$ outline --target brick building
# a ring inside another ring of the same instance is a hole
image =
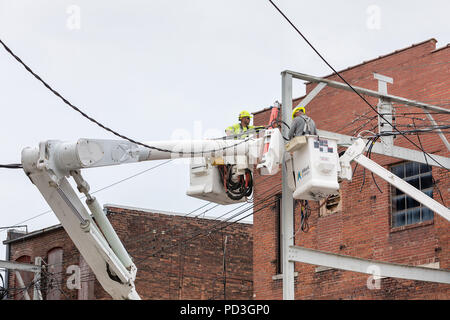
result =
[[[137,292],[145,299],[223,299],[223,237],[228,234],[226,262],[226,299],[282,299],[282,286],[280,252],[280,208],[278,195],[281,191],[281,175],[260,177],[255,170],[254,204],[253,225],[235,224],[224,230],[182,245],[180,240],[186,235],[212,227],[215,221],[113,206],[106,207],[113,225],[131,256],[136,260],[150,256],[137,266],[138,272],[136,282]],[[300,219],[300,204],[295,203],[295,244],[304,247],[366,259],[450,270],[449,224],[445,219],[422,207],[381,179],[376,177],[380,192],[368,173],[359,168],[351,181],[342,181],[340,196],[322,205],[310,201],[309,232],[299,231]],[[346,69],[340,72],[350,84],[377,91],[378,82],[373,77],[374,72],[393,78],[395,83],[388,86],[388,93],[406,98],[442,106],[450,103],[450,46],[436,49],[436,39],[431,39]],[[295,299],[449,299],[450,285],[391,278],[381,278],[379,288],[369,289],[367,285],[368,275],[299,263],[295,263]],[[11,260],[29,262],[36,256],[43,256],[49,264],[59,265],[57,261],[62,261],[62,267],[52,271],[56,278],[56,283],[65,283],[69,276],[65,272],[70,265],[80,265],[82,272],[82,281],[80,290],[68,290],[64,284],[59,292],[51,289],[47,291],[51,298],[84,298],[109,299],[108,295],[99,286],[62,228],[56,226],[5,241],[11,248]],[[350,135],[355,135],[362,130],[376,130],[377,120],[375,113],[353,93],[327,87],[307,105],[307,112],[316,122],[318,129]],[[400,175],[413,184],[417,181],[419,187],[438,201],[448,206],[450,183],[448,172],[435,166],[429,167],[379,155],[372,155],[373,160]],[[409,130],[411,125],[428,125],[422,110],[394,104],[397,113],[395,123],[402,130]],[[408,137],[431,153],[450,156],[437,134],[420,134],[420,142],[415,134]],[[254,112],[254,125],[265,125],[269,121],[270,109]],[[401,136],[396,136],[395,145],[413,149],[412,145]],[[432,114],[438,123],[449,123],[444,114]],[[316,85],[308,83],[305,88],[308,94]],[[15,286],[15,278],[9,275],[10,288]],[[174,245],[171,251],[159,251],[168,245]],[[372,105],[377,105],[377,99],[366,97]],[[331,75],[324,78],[339,81],[336,76]],[[294,106],[301,101],[301,97],[294,100]]]
[[[309,231],[305,233],[298,230],[300,222],[300,205],[294,205],[294,217],[295,245],[340,254],[367,259],[418,266],[425,265],[442,269],[450,269],[450,225],[444,218],[426,209],[379,178],[375,179],[382,193],[377,188],[370,174],[359,167],[351,182],[345,181],[341,183],[340,197],[320,208],[317,202],[310,201]],[[351,84],[377,91],[378,83],[373,76],[374,72],[393,78],[395,83],[388,85],[388,93],[394,95],[445,107],[450,102],[450,45],[436,49],[436,39],[431,39],[346,69],[339,73]],[[367,285],[368,275],[299,263],[295,263],[295,299],[450,299],[450,285],[390,278],[382,278],[378,289],[369,289]],[[281,194],[281,174],[273,178],[255,176],[255,202],[265,200],[269,192],[275,200],[275,204],[254,213],[254,299],[282,299],[282,286],[279,239],[280,230],[279,209],[274,194],[278,188]],[[314,119],[319,129],[353,136],[365,129],[376,131],[377,119],[375,113],[354,93],[327,87],[307,105],[307,114]],[[413,185],[421,186],[423,191],[442,203],[441,195],[448,207],[450,180],[448,171],[435,166],[431,168],[380,155],[371,155],[374,161],[401,176]],[[419,127],[429,123],[422,110],[394,104],[396,112],[396,125],[402,130],[410,130],[413,123]],[[448,157],[449,153],[437,134],[420,134],[420,142],[416,135],[408,135],[412,140],[429,152]],[[261,125],[268,123],[271,111],[266,109],[254,113],[254,124]],[[415,149],[403,136],[396,136],[394,145]],[[443,114],[432,114],[439,124],[448,124],[449,118]],[[377,98],[366,97],[374,107],[378,104]],[[306,93],[310,92],[316,84],[306,83]],[[326,79],[340,81],[336,75],[330,75]],[[294,99],[294,106],[301,102],[302,98]],[[433,177],[436,185],[431,182]]]
[[[165,300],[190,299],[224,299],[224,287],[226,299],[251,299],[253,294],[252,279],[252,225],[247,223],[222,223],[214,218],[206,218],[190,217],[185,215],[112,205],[106,205],[105,209],[114,228],[135,262],[138,269],[136,280],[136,289],[142,299]],[[9,247],[9,260],[25,263],[34,263],[35,257],[42,257],[47,265],[47,273],[43,278],[41,285],[44,299],[107,299],[111,298],[102,288],[61,225],[55,226],[26,234],[10,232],[8,240],[3,242]],[[9,288],[20,288],[13,272],[9,272]],[[33,280],[33,273],[20,271],[26,286]],[[23,299],[21,291],[11,290],[10,298]],[[78,266],[80,271],[80,280],[78,287],[73,275]],[[226,228],[206,235],[208,230],[217,229],[227,224],[231,224]],[[188,241],[182,241],[198,234],[203,235]],[[223,247],[226,236],[225,260]],[[32,287],[27,291],[32,298]]]

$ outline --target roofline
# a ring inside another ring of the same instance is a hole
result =
[[[448,43],[448,44],[442,47],[438,48],[431,52],[432,53],[433,53],[446,49],[450,48],[450,43]]]
[[[147,213],[152,213],[177,216],[188,218],[200,218],[197,216],[189,216],[185,213],[174,212],[157,210],[153,209],[135,207],[129,206],[110,204],[106,204],[105,203],[104,208],[115,208],[131,210],[144,212]],[[204,215],[200,219],[214,220],[218,220],[217,217]],[[252,222],[246,221],[240,221],[236,223],[249,224],[253,224]],[[227,219],[219,219],[219,221],[222,221]],[[234,222],[236,220],[229,220],[230,222]]]
[[[129,210],[139,211],[147,213],[167,215],[178,216],[188,218],[194,218],[210,220],[217,220],[217,217],[210,216],[196,217],[190,217],[185,213],[181,213],[150,209],[129,206],[110,204],[106,204],[102,207],[105,209],[112,208],[124,209]],[[62,228],[62,224],[58,224],[52,226],[37,230],[16,238],[3,241],[3,244],[8,244],[16,242],[25,240],[31,238]],[[235,223],[248,225],[252,225],[253,223],[249,221],[240,221]],[[235,220],[229,220],[229,222],[235,222]],[[226,219],[221,219],[218,221],[222,221]]]
[[[431,38],[423,41],[401,49],[399,49],[387,54],[379,56],[375,58],[368,60],[356,65],[348,67],[337,72],[340,73],[344,72],[361,66],[375,61],[407,50],[424,44],[428,42],[433,41],[436,43],[438,42],[435,38]],[[437,48],[429,53],[433,53],[450,47],[450,43],[445,46],[440,48]],[[256,114],[264,112],[268,110],[270,110],[270,108],[264,108],[264,109],[254,112],[251,114]],[[305,95],[291,99],[294,101],[298,100],[302,98],[306,97],[306,93]],[[328,78],[337,74],[333,73],[326,76],[320,77],[323,78]],[[308,81],[304,83],[307,84],[312,83]]]
[[[265,108],[261,110],[254,112],[252,112],[253,115],[267,111],[272,109],[274,107],[268,107],[266,108]]]
[[[430,39],[423,41],[419,43],[413,44],[407,47],[393,51],[393,52],[383,55],[377,57],[363,62],[359,64],[352,66],[349,67],[345,69],[338,71],[338,73],[346,72],[347,71],[361,66],[375,61],[381,59],[385,58],[390,56],[410,49],[424,44],[428,42],[433,41],[435,42],[435,45],[438,41],[434,38],[430,38]],[[323,78],[327,78],[335,75],[337,74],[333,73],[326,76],[321,77]],[[308,83],[312,83],[310,82],[306,82],[306,84]]]
[[[42,234],[45,233],[56,230],[63,227],[62,226],[61,224],[57,224],[57,225],[52,226],[38,230],[23,235],[13,239],[3,241],[3,244],[7,244],[16,242],[17,241],[22,241],[26,239],[34,237]]]

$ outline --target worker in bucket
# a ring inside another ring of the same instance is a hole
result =
[[[289,140],[297,136],[308,135],[317,135],[317,129],[314,121],[309,117],[305,113],[305,107],[297,107],[292,111],[292,116],[293,120],[290,128],[288,136]]]
[[[248,135],[244,135],[245,132],[251,129],[259,129],[264,127],[256,127],[252,125],[250,125],[250,120],[252,117],[248,111],[241,111],[239,115],[239,123],[233,125],[226,128],[225,131],[228,137],[229,136],[235,136],[235,138],[244,138]]]

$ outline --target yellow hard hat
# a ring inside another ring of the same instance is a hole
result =
[[[248,111],[243,111],[241,112],[240,112],[239,116],[239,120],[244,117],[247,117],[252,118],[252,117]]]
[[[305,108],[303,107],[297,107],[293,110],[292,114],[292,118],[294,118],[296,113],[300,111],[302,111],[305,115],[306,111],[305,113]]]

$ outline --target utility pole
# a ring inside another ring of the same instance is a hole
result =
[[[283,279],[283,300],[291,300],[295,298],[294,274],[294,261],[358,272],[367,273],[368,267],[378,263],[383,266],[382,276],[394,277],[424,281],[448,283],[449,273],[443,270],[430,270],[418,267],[414,267],[350,257],[293,246],[293,195],[288,186],[287,174],[292,174],[286,170],[286,152],[282,164],[281,234],[280,240],[282,245],[281,256]],[[343,83],[287,70],[282,72],[282,119],[284,124],[291,125],[292,99],[292,82],[293,78],[302,80],[317,84],[315,88],[309,92],[299,105],[304,107],[325,87],[348,91],[355,91],[360,94],[378,98],[379,102],[377,108],[379,133],[387,132],[391,134],[395,126],[395,121],[393,103],[399,103],[409,107],[422,108],[433,126],[437,126],[429,111],[450,115],[450,110],[442,107],[387,94],[387,83],[394,83],[392,78],[378,74],[374,74],[374,78],[378,81],[378,91],[348,85]],[[318,130],[318,135],[336,139],[338,145],[348,148],[345,155],[340,158],[341,169],[350,168],[349,181],[351,177],[351,165],[342,165],[343,160],[357,162],[443,217],[450,221],[450,210],[444,206],[426,195],[381,166],[366,158],[361,154],[365,144],[361,138],[362,149],[358,151],[348,149],[355,149],[358,145],[352,136],[322,130]],[[392,136],[382,136],[381,143],[373,142],[371,152],[399,159],[450,169],[450,158],[436,154],[428,154],[423,150],[416,150],[394,145]],[[450,144],[440,129],[435,129],[448,151]],[[283,124],[281,132],[284,138],[288,136],[287,126]]]
[[[282,188],[281,211],[281,251],[283,282],[283,300],[294,300],[295,295],[294,290],[294,262],[288,260],[289,251],[289,247],[294,244],[293,235],[293,194],[289,187],[288,182],[288,174],[285,162],[285,153],[283,157],[282,166]],[[292,74],[283,71],[282,76],[282,105],[281,109],[282,115],[282,122],[290,126],[292,121],[291,117],[292,109]],[[287,137],[289,132],[288,126],[282,124],[281,129],[282,137]]]

